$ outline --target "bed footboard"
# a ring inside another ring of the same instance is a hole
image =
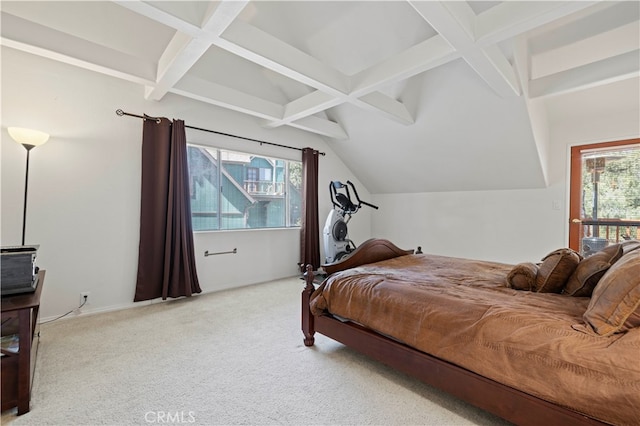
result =
[[[464,401],[520,426],[558,425],[567,426],[605,426],[606,424],[570,409],[556,405],[489,379],[420,351],[381,335],[352,322],[343,322],[329,315],[317,316],[315,325],[317,332],[333,339],[370,358],[426,383]]]
[[[369,239],[363,243],[344,260],[339,262],[321,266],[328,275],[344,270],[367,264],[415,253],[414,250],[405,250],[401,249],[386,239]],[[306,285],[302,293],[302,329],[304,336],[304,345],[313,347],[315,330],[314,325],[314,317],[310,311],[310,304],[311,296],[315,289],[314,282],[315,277],[312,265],[307,265],[304,276]],[[421,249],[419,246],[416,253],[421,253]]]

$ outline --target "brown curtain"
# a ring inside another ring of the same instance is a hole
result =
[[[142,154],[141,209],[139,255],[136,289],[134,301],[148,300],[160,297],[164,299],[186,296],[201,292],[196,272],[191,217],[186,138],[184,120],[174,120],[172,124],[167,118],[162,118],[159,123],[152,119],[144,119]]]
[[[319,152],[310,148],[304,148],[302,151],[302,164],[303,186],[302,209],[301,240],[301,260],[300,262],[301,272],[305,271],[306,265],[311,264],[315,271],[320,265],[319,229],[318,208],[318,162]]]

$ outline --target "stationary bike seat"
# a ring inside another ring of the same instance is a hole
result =
[[[346,213],[348,213],[356,211],[357,209],[356,207],[347,196],[341,193],[337,193],[339,194],[336,194],[336,199],[337,201],[341,206],[345,212]]]

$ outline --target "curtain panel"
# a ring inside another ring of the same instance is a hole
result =
[[[137,279],[134,301],[142,301],[162,297],[162,299],[186,296],[201,292],[196,271],[191,215],[185,126],[183,120],[170,121],[163,117],[159,123],[152,119],[145,119],[143,127],[142,157],[140,235]]]
[[[311,264],[315,271],[320,265],[319,219],[318,216],[318,174],[319,152],[310,148],[304,148],[302,151],[302,164],[303,186],[301,236],[301,260],[299,264],[302,273],[306,270],[306,265]]]

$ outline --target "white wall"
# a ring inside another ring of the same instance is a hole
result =
[[[563,226],[564,211],[552,209],[552,202],[563,203],[563,190],[555,189],[427,193],[415,194],[374,195],[374,200],[379,203],[385,214],[373,218],[372,235],[390,239],[404,249],[422,246],[424,252],[452,256],[500,261],[511,263],[538,259],[552,248],[564,246]]]
[[[31,151],[26,244],[40,244],[37,265],[47,270],[41,310],[42,318],[52,318],[78,306],[80,292],[91,291],[90,304],[82,310],[86,313],[132,306],[136,278],[140,201],[140,157],[142,121],[136,118],[116,116],[115,110],[120,108],[128,112],[184,119],[186,124],[297,147],[310,146],[327,153],[320,161],[320,229],[330,209],[328,190],[321,189],[334,179],[358,182],[320,137],[288,127],[266,130],[249,117],[199,102],[169,94],[160,102],[145,101],[142,86],[3,47],[2,53],[1,242],[3,246],[20,244],[25,160],[26,151],[8,136],[6,126],[34,128],[51,134],[50,142]],[[198,273],[202,290],[207,292],[296,275],[299,258],[299,229],[196,233],[194,238]],[[299,151],[264,146],[237,139],[190,131],[187,136],[190,141],[294,159],[300,159]],[[370,214],[359,213],[350,230],[350,236],[359,241],[370,237]],[[224,251],[238,248],[238,254],[204,257],[204,251]],[[370,196],[361,185],[363,199]]]
[[[625,113],[564,122],[550,122],[549,135],[550,142],[547,169],[549,184],[546,188],[521,190],[427,193],[413,194],[373,195],[373,201],[380,205],[380,213],[372,216],[372,236],[388,238],[403,248],[413,248],[419,245],[427,252],[452,256],[491,260],[509,263],[537,261],[554,249],[568,246],[568,170],[570,146],[607,141],[635,138],[640,134],[640,112],[636,110]]]

